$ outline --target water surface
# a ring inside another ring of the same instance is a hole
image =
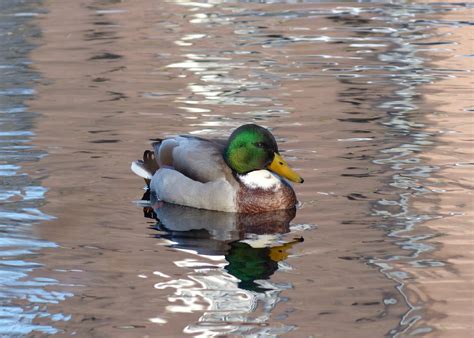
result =
[[[19,1],[5,1],[0,4],[0,227],[1,234],[0,244],[0,336],[20,336],[33,331],[44,334],[60,332],[53,325],[35,323],[36,318],[47,318],[57,321],[68,320],[61,312],[49,313],[47,305],[59,303],[72,294],[58,289],[59,282],[43,271],[33,274],[43,266],[38,260],[39,251],[46,248],[56,248],[57,244],[38,235],[36,227],[45,221],[53,219],[53,217],[40,210],[44,203],[46,189],[42,184],[41,178],[34,179],[26,173],[23,167],[26,163],[37,162],[46,155],[45,151],[31,144],[31,140],[35,136],[34,127],[38,114],[30,109],[27,103],[35,94],[34,81],[38,79],[38,74],[30,68],[31,62],[28,54],[34,47],[33,41],[40,33],[38,27],[31,22],[31,18],[40,12],[36,2],[25,4]]]
[[[49,219],[27,220],[28,234],[51,246],[40,250],[34,260],[40,266],[28,272],[29,278],[48,277],[56,282],[38,287],[43,293],[61,292],[69,296],[45,306],[48,316],[32,315],[34,324],[65,335],[94,336],[221,336],[368,337],[422,335],[467,337],[472,329],[472,254],[469,221],[472,217],[472,124],[472,92],[469,30],[472,6],[466,3],[373,2],[306,3],[158,2],[143,0],[129,2],[84,0],[70,3],[43,1],[33,23],[40,33],[32,39],[37,47],[24,57],[30,57],[38,79],[28,93],[30,110],[38,113],[31,126],[23,128],[35,138],[26,140],[46,154],[37,163],[29,159],[23,169],[47,197],[36,208]],[[149,138],[185,133],[208,137],[228,135],[236,126],[250,122],[270,127],[290,163],[306,180],[295,188],[302,205],[293,213],[277,213],[252,219],[173,207],[161,207],[155,214],[142,199],[144,182],[129,172],[129,165],[149,144]],[[8,300],[26,298],[9,294]],[[17,202],[12,207],[16,212],[22,208]],[[35,303],[29,298],[24,308]]]

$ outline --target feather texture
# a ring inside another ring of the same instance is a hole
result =
[[[131,167],[132,172],[133,172],[137,175],[145,179],[151,180],[153,176],[153,173],[152,173],[145,168],[144,165],[143,161],[139,160],[137,160],[132,162]]]
[[[204,183],[191,179],[180,172],[176,170],[165,168],[161,168],[153,177],[150,187],[158,199],[168,202],[181,205],[204,209],[231,212],[237,212],[236,195],[236,190],[228,181],[221,179]]]

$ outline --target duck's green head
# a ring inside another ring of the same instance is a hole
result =
[[[230,136],[224,152],[224,159],[229,167],[235,172],[239,174],[246,174],[255,170],[268,169],[294,182],[302,183],[303,179],[291,169],[279,153],[276,141],[272,134],[266,129],[260,126],[253,124],[246,124],[236,129]]]

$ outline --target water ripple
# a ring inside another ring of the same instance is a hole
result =
[[[30,112],[23,103],[26,98],[35,95],[35,89],[28,87],[37,76],[23,64],[27,66],[26,53],[33,47],[26,42],[31,36],[36,34],[36,30],[23,31],[24,24],[38,13],[25,11],[29,6],[35,7],[33,3],[23,6],[19,2],[10,1],[10,7],[4,12],[0,5],[0,13],[6,13],[11,15],[2,18],[0,33],[8,32],[9,38],[0,40],[0,102],[0,182],[0,230],[2,234],[0,238],[0,300],[2,304],[0,308],[0,336],[22,336],[38,331],[44,334],[53,334],[59,331],[51,325],[39,325],[32,323],[37,318],[49,318],[52,322],[69,320],[70,316],[60,313],[50,314],[44,304],[56,304],[71,296],[68,292],[54,291],[54,286],[61,284],[55,279],[30,276],[33,271],[39,269],[41,265],[32,261],[41,249],[58,247],[55,243],[37,238],[32,230],[40,222],[52,219],[53,217],[44,213],[38,208],[43,204],[46,188],[32,182],[26,173],[22,172],[22,164],[27,161],[36,161],[46,154],[41,151],[35,150],[32,146],[20,144],[31,142],[34,113]],[[23,50],[23,54],[15,54],[16,48]],[[10,69],[15,69],[15,73],[9,73]],[[16,46],[13,50],[10,46]]]

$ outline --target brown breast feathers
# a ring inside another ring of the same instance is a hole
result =
[[[240,185],[240,188],[237,193],[237,210],[241,213],[257,213],[275,210],[288,209],[294,208],[297,202],[295,194],[292,188],[284,180],[282,182],[277,190],[266,190],[262,188],[250,188],[243,184]]]

